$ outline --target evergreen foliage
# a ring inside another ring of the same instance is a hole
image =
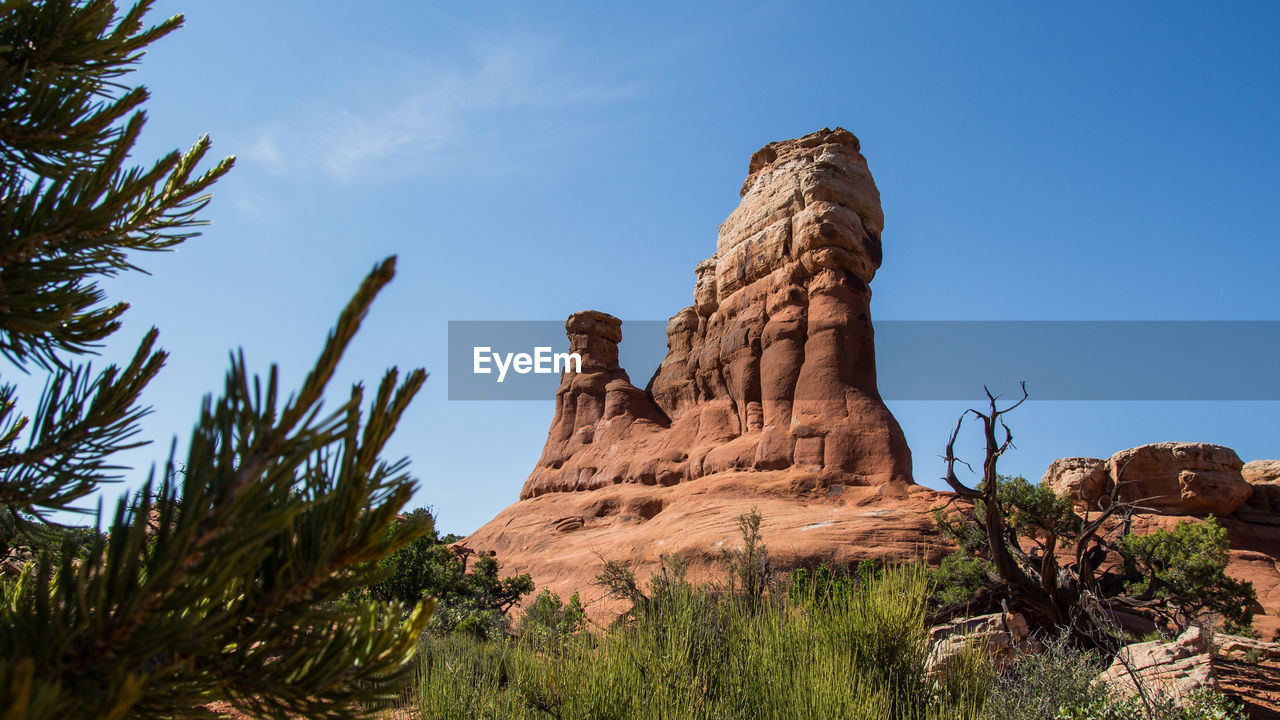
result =
[[[0,508],[0,546],[11,552],[10,557],[22,557],[42,553],[61,554],[65,547],[74,557],[83,557],[94,540],[103,535],[95,527],[73,526],[41,523],[30,517],[23,518],[6,508]]]
[[[378,562],[383,578],[365,588],[360,588],[350,595],[353,599],[371,599],[382,602],[397,602],[410,607],[428,597],[433,597],[437,605],[429,627],[433,632],[444,633],[460,631],[482,639],[498,637],[509,630],[508,611],[534,588],[529,574],[500,578],[496,559],[482,555],[468,564],[468,557],[455,551],[450,545],[460,539],[452,535],[440,536],[435,528],[435,520],[428,509],[420,508],[410,512],[404,522],[420,525],[426,529],[424,533]]]
[[[397,523],[397,515],[416,489],[403,461],[384,461],[379,455],[426,373],[388,371],[370,399],[359,384],[332,409],[321,408],[330,379],[376,295],[394,275],[394,258],[378,263],[346,306],[301,387],[287,396],[273,365],[264,376],[252,376],[242,354],[233,356],[221,396],[206,398],[181,461],[172,453],[161,474],[119,501],[106,533],[64,538],[59,553],[42,546],[16,577],[0,582],[0,717],[16,719],[199,717],[205,704],[220,699],[256,717],[353,717],[391,703],[411,673],[410,658],[433,605],[418,598],[411,609],[340,601],[355,589],[382,581],[381,560],[427,530],[422,522]],[[125,303],[109,303],[98,281],[137,268],[137,252],[167,250],[195,235],[211,184],[232,167],[231,157],[198,171],[211,145],[207,137],[144,168],[126,164],[145,122],[146,89],[122,83],[149,45],[182,25],[179,16],[146,28],[149,0],[120,11],[112,0],[7,0],[0,7],[0,351],[17,370],[46,372],[45,391],[30,416],[20,411],[13,384],[0,385],[0,501],[5,542],[49,536],[37,523],[120,476],[112,454],[138,445],[139,395],[166,360],[153,328],[128,364],[97,370],[72,362],[117,330]]]
[[[499,578],[497,561],[491,556],[480,556],[459,582],[443,591],[438,595],[439,611],[431,624],[441,632],[456,632],[470,635],[478,639],[498,638],[509,631],[508,612],[526,595],[533,591],[534,586],[529,574]]]
[[[148,168],[125,165],[144,125],[147,90],[121,83],[149,45],[180,26],[178,16],[146,29],[142,23],[151,2],[139,2],[119,17],[114,2],[24,1],[0,5],[0,234],[0,353],[21,369],[33,365],[51,372],[33,416],[20,414],[13,385],[0,385],[0,502],[16,513],[38,516],[69,507],[119,471],[108,462],[113,452],[137,446],[137,421],[147,412],[136,404],[143,389],[164,363],[165,353],[155,348],[156,332],[146,335],[129,365],[94,373],[89,365],[70,367],[66,356],[83,354],[117,330],[127,303],[107,304],[98,279],[136,269],[134,251],[165,251],[195,234],[200,212],[210,200],[207,189],[232,167],[233,157],[222,160],[203,172],[196,172],[211,144],[202,136],[187,152],[172,151]]]
[[[1123,559],[1128,592],[1139,601],[1158,599],[1174,610],[1176,623],[1180,628],[1214,614],[1222,617],[1229,632],[1250,634],[1256,594],[1253,584],[1228,577],[1225,572],[1230,550],[1226,529],[1212,515],[1203,523],[1180,522],[1172,531],[1160,528],[1148,534],[1125,536],[1117,545]]]
[[[958,551],[945,556],[936,568],[931,571],[931,599],[935,604],[943,606],[965,603],[989,583],[994,569],[990,562],[978,556],[962,551]]]

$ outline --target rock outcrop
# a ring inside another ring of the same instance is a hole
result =
[[[926,674],[932,675],[944,673],[954,662],[962,662],[966,653],[971,649],[980,649],[990,657],[997,668],[1003,670],[1013,662],[1018,652],[1036,649],[1038,644],[1032,637],[1030,626],[1022,615],[1016,612],[989,614],[957,619],[929,629],[930,649],[926,662]]]
[[[575,314],[565,323],[572,350],[583,355],[583,373],[564,374],[556,399],[556,412],[544,451],[520,496],[527,499],[547,493],[592,490],[615,484],[671,485],[722,472],[796,469],[816,473],[823,482],[867,486],[911,483],[911,456],[902,432],[877,391],[869,285],[882,260],[880,197],[855,137],[841,128],[769,145],[752,155],[740,205],[721,226],[715,254],[697,266],[693,303],[668,321],[668,354],[644,390],[635,386],[617,362],[622,326],[616,318],[593,310]]]
[[[1256,460],[1244,464],[1241,470],[1243,478],[1252,485],[1269,484],[1280,483],[1280,460]]]
[[[1237,511],[1240,516],[1255,522],[1280,525],[1280,460],[1257,460],[1245,464],[1242,469],[1242,477],[1251,485],[1252,491],[1245,505]]]
[[[1099,676],[1098,681],[1120,695],[1127,697],[1138,692],[1135,682],[1141,684],[1146,692],[1153,692],[1176,701],[1184,699],[1196,691],[1218,689],[1208,640],[1198,627],[1192,627],[1171,642],[1155,641],[1133,644],[1121,648],[1118,658]]]
[[[870,284],[881,263],[883,218],[877,189],[854,135],[840,128],[767,145],[751,157],[739,205],[720,227],[715,253],[696,267],[692,304],[675,314],[667,325],[667,355],[645,388],[635,385],[617,361],[623,326],[617,318],[594,310],[572,314],[565,323],[572,350],[582,357],[582,372],[562,374],[548,440],[516,503],[464,541],[469,548],[497,552],[506,572],[531,572],[539,585],[587,590],[603,556],[651,564],[663,553],[679,551],[697,564],[713,562],[725,545],[737,541],[736,517],[758,507],[773,557],[786,562],[843,562],[872,557],[906,558],[938,553],[928,542],[937,534],[927,512],[937,494],[913,483],[910,451],[902,431],[877,392]]]
[[[1060,459],[1052,462],[1041,480],[1059,494],[1064,493],[1068,494],[1077,506],[1095,508],[1108,488],[1107,461],[1100,458],[1074,457]]]
[[[1233,449],[1206,443],[1181,443],[1168,442],[1141,446],[1116,453],[1107,462],[1114,495],[1118,487],[1121,497],[1159,511],[1174,514],[1214,515],[1223,516],[1231,514],[1249,498],[1253,488],[1241,477],[1243,463]]]
[[[1139,504],[1153,512],[1137,514],[1132,531],[1141,535],[1159,528],[1171,530],[1181,522],[1203,522],[1207,515],[1215,515],[1226,529],[1231,547],[1228,575],[1254,583],[1260,604],[1254,619],[1255,629],[1267,638],[1280,637],[1280,541],[1280,461],[1264,460],[1242,463],[1236,452],[1221,445],[1167,442],[1123,450],[1108,459],[1073,457],[1054,461],[1041,480],[1059,492],[1067,493],[1081,511],[1095,512],[1108,506],[1114,497]]]
[[[1114,497],[1163,514],[1225,517],[1233,513],[1248,501],[1255,488],[1242,475],[1244,465],[1233,449],[1214,444],[1165,442],[1140,446],[1118,452],[1108,459],[1078,457],[1061,459],[1051,464],[1041,480],[1060,492],[1067,492],[1079,507],[1092,510],[1107,506]]]

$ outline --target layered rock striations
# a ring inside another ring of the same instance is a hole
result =
[[[800,469],[817,473],[821,482],[868,486],[911,483],[911,457],[904,435],[877,392],[870,284],[880,264],[883,221],[878,192],[855,136],[841,128],[768,145],[752,155],[739,206],[720,227],[716,253],[697,266],[693,303],[668,321],[668,354],[644,390],[632,384],[617,360],[622,324],[614,317],[595,311],[576,313],[565,322],[572,349],[583,357],[583,373],[565,373],[557,394],[555,415],[543,455],[522,490],[522,498],[630,483],[668,486],[723,472]]]
[[[667,325],[667,355],[644,389],[634,384],[617,360],[623,328],[618,318],[596,311],[574,313],[565,323],[572,350],[582,356],[582,372],[563,374],[545,448],[516,502],[464,541],[469,548],[496,552],[506,572],[531,572],[536,583],[560,592],[582,590],[589,599],[601,557],[630,561],[643,569],[665,553],[680,552],[697,572],[715,566],[722,551],[737,541],[737,517],[758,508],[771,555],[781,563],[850,563],[869,558],[913,558],[940,552],[929,510],[937,495],[912,481],[911,455],[901,429],[877,391],[870,285],[882,261],[880,196],[853,134],[839,128],[767,145],[751,157],[739,205],[720,227],[715,253],[697,266],[692,304],[674,315]]]

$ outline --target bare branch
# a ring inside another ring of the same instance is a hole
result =
[[[1029,398],[1029,394],[1027,390],[1025,381],[1021,381],[1020,385],[1022,393],[1022,398],[1015,403],[1001,410],[996,410],[995,405],[995,401],[1000,396],[992,397],[991,399],[993,411],[993,417],[997,417],[1012,411],[1019,407]],[[987,395],[991,397],[989,390]]]
[[[960,496],[976,499],[982,497],[982,493],[961,483],[955,473],[955,464],[962,461],[955,456],[954,448],[956,440],[968,411],[959,417],[947,443],[944,459],[946,464],[946,473],[942,479]],[[965,463],[964,464],[972,471],[972,467]]]

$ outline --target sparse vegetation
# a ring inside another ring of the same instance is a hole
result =
[[[1061,709],[1052,716],[1053,720],[1248,720],[1249,715],[1239,704],[1218,693],[1207,691],[1196,691],[1181,699],[1158,697],[1148,705],[1140,697],[1114,698],[1101,694],[1079,704]]]
[[[541,646],[558,647],[586,630],[586,616],[578,592],[571,595],[567,603],[562,602],[559,596],[545,588],[535,598],[533,603],[523,612],[517,631],[518,636],[524,640]]]
[[[792,570],[784,584],[774,584],[764,572],[766,592],[756,598],[738,576],[722,585],[689,583],[684,561],[668,555],[645,584],[625,564],[606,560],[598,581],[614,598],[631,600],[634,606],[605,632],[590,633],[581,625],[581,606],[544,590],[523,617],[518,636],[487,642],[460,636],[424,637],[419,648],[419,683],[405,709],[424,719],[500,718],[504,720],[648,718],[856,718],[1014,720],[1240,720],[1241,709],[1218,694],[1200,693],[1178,704],[1154,696],[1149,716],[1140,698],[1114,698],[1094,681],[1108,661],[1100,651],[1081,650],[1065,635],[1040,639],[999,674],[986,649],[976,644],[939,667],[931,667],[925,621],[936,574],[919,563],[877,569],[867,561],[849,573],[825,567]],[[725,560],[725,572],[741,572],[744,549],[763,545],[757,513],[742,517],[743,546]]]
[[[760,527],[763,518],[757,509],[753,508],[750,513],[740,516],[738,522],[742,542],[740,547],[722,550],[722,557],[727,570],[728,582],[728,592],[732,594],[738,589],[752,603],[759,603],[763,601],[770,572],[767,548],[762,539]]]
[[[1099,696],[1094,684],[1095,677],[1108,664],[1099,652],[1081,650],[1073,646],[1064,634],[1053,638],[1046,638],[1035,651],[1019,654],[1014,661],[992,684],[984,709],[983,720],[1044,720],[1054,717],[1064,709],[1086,706]]]
[[[794,603],[774,600],[756,604],[747,594],[726,594],[719,588],[691,585],[669,572],[631,622],[601,635],[581,635],[551,649],[527,639],[482,644],[454,638],[421,645],[421,676],[417,704],[423,718],[819,718],[977,718],[979,697],[939,697],[924,674],[927,645],[923,624],[927,579],[922,567],[913,566],[887,571],[881,579],[852,592]]]

